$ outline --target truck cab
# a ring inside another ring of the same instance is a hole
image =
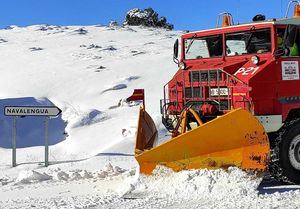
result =
[[[188,33],[181,36],[181,44],[180,57],[178,61],[179,69],[171,80],[164,86],[165,98],[160,102],[163,115],[163,122],[168,129],[173,129],[169,115],[177,117],[184,108],[191,106],[196,110],[204,121],[208,121],[228,112],[233,109],[242,108],[248,110],[260,120],[267,132],[276,132],[282,127],[284,123],[300,117],[300,78],[299,78],[300,18],[290,18],[255,21],[251,23],[240,25],[229,24],[213,29]],[[226,14],[223,18],[232,18]],[[174,47],[176,52],[178,43]]]

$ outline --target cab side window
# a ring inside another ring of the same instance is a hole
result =
[[[226,55],[229,56],[243,55],[247,54],[264,53],[271,52],[271,30],[269,29],[264,29],[262,30],[254,30],[243,32],[236,33],[226,34]]]
[[[277,47],[276,54],[280,56],[285,56],[289,57],[300,56],[300,32],[297,26],[289,25],[285,28],[278,28],[276,32],[277,43]]]

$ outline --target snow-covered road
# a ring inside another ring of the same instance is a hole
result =
[[[223,170],[210,171],[206,170],[200,170],[184,171],[175,173],[165,168],[157,168],[153,176],[140,176],[135,168],[126,169],[110,164],[111,161],[123,166],[127,162],[133,161],[133,157],[94,157],[88,160],[90,165],[95,165],[99,163],[107,162],[102,169],[93,172],[79,168],[84,166],[79,164],[76,169],[72,170],[73,163],[65,163],[62,169],[59,165],[53,165],[48,168],[39,168],[34,171],[30,170],[24,170],[19,173],[16,179],[11,178],[1,178],[2,185],[0,193],[0,208],[94,208],[213,208],[298,208],[300,204],[300,186],[290,185],[281,185],[275,182],[265,180],[252,174],[248,174],[236,168],[230,168],[227,172]]]

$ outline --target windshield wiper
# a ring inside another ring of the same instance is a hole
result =
[[[194,41],[197,36],[197,34],[194,34],[191,39],[191,41],[187,47],[186,54],[188,53]]]
[[[250,45],[253,35],[253,33],[251,33],[249,38],[246,44],[246,50],[247,52]]]
[[[246,51],[248,51],[248,49],[252,40],[255,29],[253,26],[250,30],[251,33],[249,39],[247,40],[246,47]]]

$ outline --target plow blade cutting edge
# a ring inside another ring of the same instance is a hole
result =
[[[139,117],[137,136],[136,140],[135,157],[140,166],[140,172],[146,174],[151,174],[157,165],[163,165],[177,171],[189,169],[207,168],[209,169],[226,168],[233,166],[248,170],[255,170],[264,171],[267,167],[269,159],[269,154],[270,150],[268,137],[263,127],[256,118],[246,111],[241,109],[232,110],[232,111],[190,131],[171,139],[156,147],[152,147],[157,137],[157,131],[154,122],[147,112],[141,106]]]

